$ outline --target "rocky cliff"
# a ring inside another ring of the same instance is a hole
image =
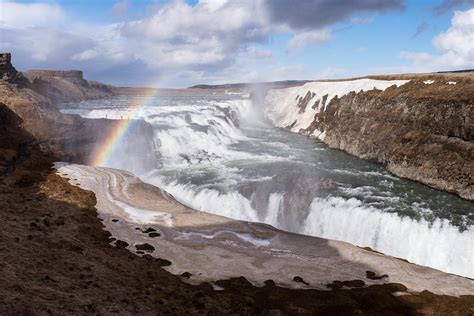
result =
[[[11,61],[11,54],[9,53],[0,53],[0,79],[1,81],[23,86],[27,84],[28,80],[19,72],[12,66]]]
[[[98,82],[85,80],[83,77],[83,72],[79,70],[58,71],[56,70],[31,70],[23,73],[24,76],[30,80],[32,89],[45,96],[55,103],[75,102],[90,99],[97,99],[109,97],[114,95],[113,87]]]
[[[113,95],[112,87],[100,84],[92,83],[83,79],[82,71],[36,71],[28,72],[24,75],[16,70],[11,63],[11,57],[9,53],[0,54],[0,104],[17,117],[20,127],[31,137],[32,142],[40,146],[43,152],[53,155],[58,159],[83,163],[87,163],[94,148],[106,138],[120,121],[100,119],[95,120],[85,119],[75,115],[66,115],[61,113],[55,105],[59,102],[70,102]],[[147,142],[152,136],[152,127],[148,124],[139,120],[135,125],[134,132],[142,136],[135,142],[131,142],[124,147],[123,151],[132,150],[142,142]],[[102,90],[102,86],[107,87]]]
[[[466,199],[474,200],[474,76],[470,74],[447,74],[381,77],[342,81],[312,82],[299,87],[271,90],[267,95],[265,107],[266,115],[275,125],[319,139],[331,147],[343,150],[358,157],[380,163],[396,175],[421,182],[434,188],[454,193]]]

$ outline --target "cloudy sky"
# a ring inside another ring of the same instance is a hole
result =
[[[341,78],[369,74],[412,72],[474,68],[474,0],[198,0],[122,0],[78,1],[68,0],[12,1],[0,0],[0,51],[12,51],[14,64],[19,70],[36,69],[83,69],[87,78],[117,85],[167,87],[183,87],[200,83],[248,82],[299,79]]]

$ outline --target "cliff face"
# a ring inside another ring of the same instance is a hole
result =
[[[4,82],[7,82],[11,84],[17,84],[24,85],[27,83],[27,79],[11,65],[11,54],[9,53],[0,53],[0,80]]]
[[[380,80],[364,79],[335,82],[313,82],[300,87],[270,91],[266,99],[266,115],[278,126],[319,139],[331,147],[343,150],[358,157],[378,162],[398,176],[421,182],[434,188],[454,193],[466,199],[474,200],[474,81],[471,75],[454,75],[444,74],[427,77],[399,78],[404,80]]]
[[[24,76],[12,66],[10,53],[0,54],[0,106],[4,108],[6,113],[11,113],[17,118],[19,127],[31,137],[28,142],[40,148],[45,153],[53,155],[56,159],[80,163],[87,163],[98,144],[102,143],[121,121],[100,119],[95,120],[85,119],[75,115],[66,115],[61,113],[56,106],[56,102],[70,102],[93,98],[111,96],[112,92],[105,92],[100,89],[101,84],[91,83],[83,79],[82,71],[33,71]],[[126,144],[122,149],[123,151],[134,150],[143,142],[151,142],[153,132],[150,125],[141,121],[136,123],[132,134],[127,137],[136,137],[139,141]],[[9,140],[4,137],[0,137],[0,149]],[[8,154],[4,157],[0,154],[0,160],[10,161]],[[0,127],[4,126],[0,119]],[[106,86],[111,91],[112,87]]]
[[[97,99],[109,97],[114,94],[112,86],[107,85],[92,81],[88,81],[83,78],[83,72],[78,70],[59,71],[51,70],[31,70],[23,73],[25,77],[30,80],[32,89],[45,96],[55,103],[73,102],[90,99]]]

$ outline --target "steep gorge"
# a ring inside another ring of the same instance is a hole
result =
[[[474,200],[474,83],[473,76],[468,74],[434,74],[422,76],[413,76],[379,77],[372,79],[308,83],[302,86],[268,91],[265,108],[266,115],[278,126],[319,139],[330,147],[340,149],[358,157],[382,164],[395,175],[417,181],[437,189],[454,193],[465,199]]]

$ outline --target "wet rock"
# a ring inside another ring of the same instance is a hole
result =
[[[344,285],[343,286],[343,282],[337,280],[335,281],[334,281],[330,284],[325,285],[327,286],[327,287],[332,289],[335,290],[341,289]]]
[[[138,251],[139,250],[147,252],[153,252],[155,249],[155,247],[147,243],[143,243],[145,244],[139,244],[135,245],[135,247]]]
[[[111,221],[115,223],[120,221],[117,219],[112,219]]]
[[[189,279],[192,275],[192,274],[188,272],[185,272],[181,274],[181,278],[182,277],[186,279]]]
[[[365,286],[365,282],[361,280],[351,280],[349,281],[344,281],[343,284],[344,286],[354,288],[361,288]]]
[[[157,264],[158,265],[162,267],[165,266],[169,266],[173,263],[171,261],[164,259],[158,258],[155,259]]]
[[[371,271],[366,271],[366,276],[368,279],[375,280],[381,280],[379,279],[387,278],[388,276],[387,274],[381,275],[377,275],[375,272]]]
[[[160,233],[152,232],[153,233],[149,233],[148,236],[152,238],[158,237],[162,235]]]
[[[309,286],[309,283],[305,282],[303,278],[299,276],[295,276],[293,279],[293,281],[300,283],[302,283],[308,286]]]
[[[273,280],[269,279],[269,280],[264,281],[264,284],[269,287],[275,287],[276,285],[276,284]]]
[[[152,228],[147,228],[146,230],[142,231],[142,232],[146,234],[149,233],[156,232],[156,229]]]
[[[329,288],[336,289],[334,290],[340,289],[345,286],[345,287],[352,288],[361,288],[365,286],[365,282],[361,280],[355,280],[341,281],[335,280],[337,281],[333,281],[332,284],[327,284],[326,286]]]

